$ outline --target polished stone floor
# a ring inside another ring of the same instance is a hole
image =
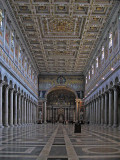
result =
[[[36,125],[32,125],[17,127],[12,127],[0,129],[0,160],[120,160],[120,131],[116,128],[112,128],[108,127],[98,126],[82,125],[82,129],[81,133],[74,133],[74,125],[51,124],[40,124]]]

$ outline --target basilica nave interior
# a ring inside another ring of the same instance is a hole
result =
[[[120,0],[0,0],[0,160],[75,160],[119,160],[120,158],[120,92]],[[75,126],[79,125],[81,129],[81,133],[76,133]]]

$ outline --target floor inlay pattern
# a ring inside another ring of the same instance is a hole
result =
[[[83,125],[82,124],[82,129],[81,133],[74,133],[74,125],[52,124],[40,124],[38,125],[29,125],[18,127],[0,128],[0,160],[56,160],[120,160],[120,131],[116,128],[99,126]]]

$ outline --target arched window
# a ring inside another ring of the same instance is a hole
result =
[[[90,70],[89,72],[89,80],[90,78]]]
[[[0,28],[2,28],[3,24],[3,12],[1,8],[0,10]]]
[[[94,65],[92,65],[92,74],[94,74]]]
[[[87,75],[86,77],[86,85],[87,83]]]
[[[96,68],[98,68],[98,56],[96,59]]]
[[[24,69],[25,60],[24,56],[22,59],[22,66]]]
[[[104,58],[104,46],[102,46],[102,61]]]
[[[112,46],[112,32],[110,32],[109,35],[109,48],[113,47]]]

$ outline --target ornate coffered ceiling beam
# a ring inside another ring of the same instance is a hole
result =
[[[37,28],[38,40],[40,44],[41,50],[42,48],[43,58],[47,72],[49,72],[49,68],[47,63],[46,56],[44,49],[44,47],[41,34],[40,28],[39,24],[38,19],[35,15],[36,11],[35,8],[36,7],[32,5],[32,0],[31,1],[30,5],[32,9],[31,10],[33,18],[34,16],[35,25],[34,23],[36,30]]]
[[[85,22],[83,23],[85,23],[83,31],[84,30],[85,30],[86,27],[87,29],[89,19],[92,13],[92,10],[93,0],[90,1],[90,6],[88,8],[88,17],[87,17]],[[77,71],[77,67],[78,63],[79,63],[78,58],[80,52],[80,48],[82,44],[81,42],[80,45],[79,50],[77,55],[75,64],[74,69],[75,73]],[[81,41],[82,41],[84,34],[84,32],[81,36]]]

